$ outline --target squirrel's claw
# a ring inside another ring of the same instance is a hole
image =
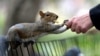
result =
[[[34,44],[34,41],[27,41],[29,42],[24,42],[24,47],[26,47],[30,44]]]

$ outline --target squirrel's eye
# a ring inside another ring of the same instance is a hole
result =
[[[51,16],[47,14],[46,16]]]

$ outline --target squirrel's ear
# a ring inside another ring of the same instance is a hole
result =
[[[44,17],[45,14],[41,11],[39,13],[41,17]]]

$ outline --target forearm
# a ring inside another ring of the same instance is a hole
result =
[[[60,28],[61,27],[63,26],[59,24],[60,25],[54,25],[56,24],[49,23],[47,29],[51,32]]]
[[[68,29],[67,26],[66,27],[65,25],[61,27],[52,32],[52,33],[57,34],[61,33],[67,30]]]
[[[98,29],[100,30],[100,4],[90,10],[90,17],[94,26]]]

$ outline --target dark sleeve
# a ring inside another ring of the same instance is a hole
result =
[[[96,6],[90,10],[90,17],[93,23],[93,24],[96,28],[96,29],[100,30],[100,4]]]

